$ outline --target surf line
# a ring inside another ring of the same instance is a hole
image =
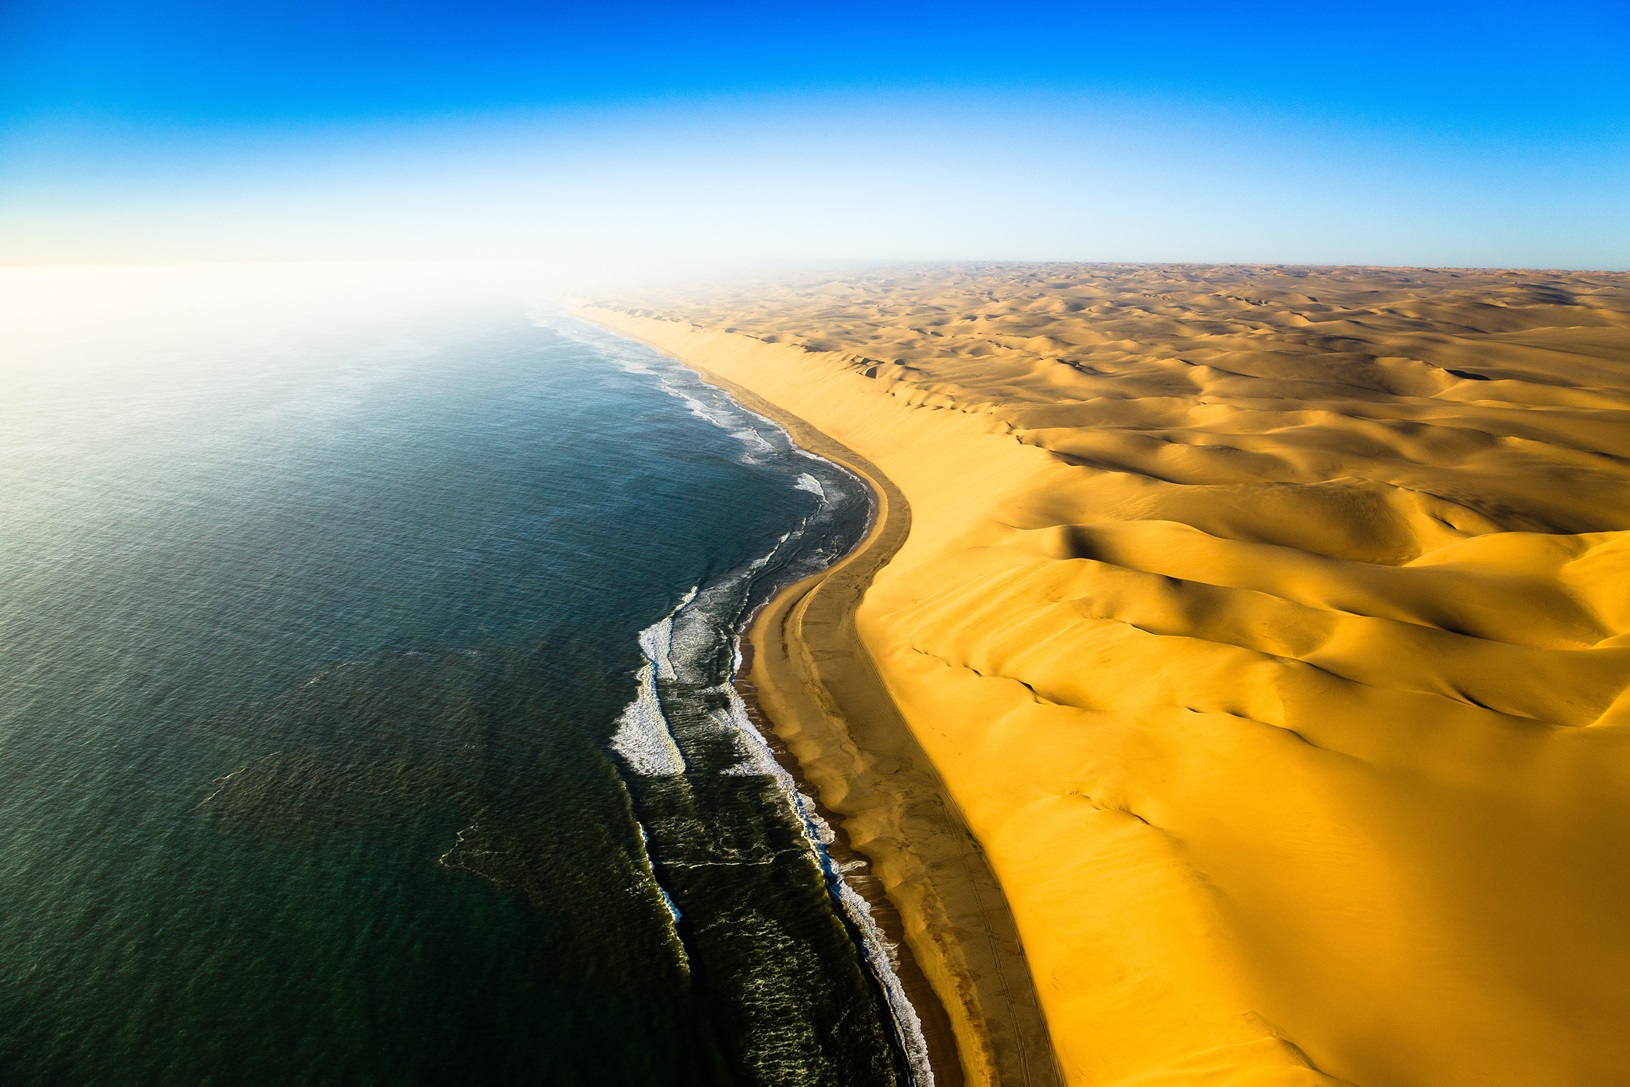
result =
[[[643,661],[638,671],[636,695],[625,709],[610,745],[632,773],[644,777],[680,777],[701,771],[687,764],[661,702],[657,681],[694,675],[701,660],[675,659],[689,647],[704,655],[718,640],[674,637],[676,627],[696,622],[712,628],[711,633],[728,639],[731,653],[728,671],[710,690],[724,698],[724,707],[708,713],[715,725],[737,738],[743,761],[715,772],[770,777],[788,809],[822,878],[830,901],[847,929],[888,1014],[887,1028],[902,1059],[910,1087],[933,1087],[935,1081],[921,1020],[898,975],[895,946],[888,941],[871,912],[870,903],[849,883],[829,847],[837,836],[791,772],[777,758],[768,741],[752,721],[736,683],[744,659],[743,640],[758,612],[785,586],[779,578],[762,587],[755,580],[787,550],[804,544],[807,520],[778,539],[767,553],[712,583],[691,589],[667,615],[641,632],[638,639]],[[656,864],[647,851],[649,875],[673,917],[676,939],[679,907],[661,884]],[[866,524],[856,537],[865,539],[876,507],[871,501]],[[820,484],[807,475],[797,480],[799,490],[814,491],[805,481]],[[835,472],[848,470],[825,461]],[[825,567],[843,556],[831,556]],[[720,603],[732,614],[720,614]]]
[[[869,536],[879,512],[879,500],[865,480],[845,467],[798,444],[786,426],[746,405],[679,362],[644,343],[577,320],[558,321],[536,312],[532,320],[595,348],[624,371],[655,376],[662,391],[682,401],[690,413],[744,443],[746,463],[762,464],[764,456],[782,452],[806,459],[852,482],[868,504],[863,526],[843,552],[831,554],[817,538],[806,556],[824,560],[795,571],[796,552],[776,566],[783,578],[774,578],[758,593],[757,579],[784,551],[801,545],[812,516],[780,538],[766,554],[711,584],[694,588],[669,613],[638,636],[643,658],[635,699],[624,711],[611,745],[631,772],[640,776],[684,776],[690,772],[658,696],[657,679],[675,679],[682,670],[672,656],[677,648],[674,632],[690,609],[702,610],[716,593],[732,582],[745,590],[724,632],[731,650],[729,670],[719,684],[728,706],[719,723],[737,736],[746,759],[723,773],[765,774],[774,781],[802,833],[830,897],[887,1009],[892,1041],[903,1059],[909,1087],[935,1087],[921,1020],[897,972],[896,948],[886,939],[863,895],[850,884],[828,847],[837,837],[751,720],[735,683],[743,658],[742,644],[755,616],[786,586],[836,564]],[[832,508],[834,500],[814,475],[801,471],[792,486],[815,495],[821,507]],[[647,848],[646,859],[650,877],[672,915],[676,939],[679,907],[661,884]],[[766,429],[786,444],[782,450],[764,438]],[[639,826],[642,839],[649,842],[644,825]]]
[[[823,875],[829,897],[847,922],[862,960],[881,993],[890,1018],[889,1028],[906,1064],[910,1087],[933,1087],[935,1082],[922,1023],[898,975],[895,947],[884,936],[865,898],[851,885],[828,848],[837,835],[819,813],[813,799],[804,793],[793,776],[778,760],[768,742],[752,722],[734,681],[742,661],[740,642],[750,622],[737,629],[734,659],[727,687],[731,719],[753,749],[757,761],[775,779]]]
[[[922,1022],[898,974],[897,949],[883,934],[865,897],[850,883],[829,849],[837,836],[793,775],[776,756],[767,739],[754,724],[736,683],[744,661],[743,645],[757,615],[784,589],[805,574],[772,582],[751,609],[741,612],[731,631],[731,663],[724,684],[731,724],[753,754],[753,761],[777,783],[824,878],[828,894],[851,933],[864,964],[883,997],[894,1042],[904,1059],[909,1087],[934,1087],[935,1079]],[[817,573],[833,566],[869,538],[879,512],[878,499],[864,479],[843,466],[798,445],[782,424],[731,399],[731,406],[783,434],[794,453],[849,479],[866,498],[866,518],[847,549],[827,554]],[[819,480],[805,471],[793,486],[814,494],[821,505],[830,505],[832,500]],[[754,564],[754,573],[771,563],[782,546],[801,540],[807,521],[780,540],[770,554]]]

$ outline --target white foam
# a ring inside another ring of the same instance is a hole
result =
[[[633,772],[649,778],[684,775],[686,764],[659,703],[656,687],[657,679],[672,680],[676,675],[671,653],[675,619],[679,612],[696,597],[694,587],[663,619],[641,631],[638,640],[645,662],[638,671],[636,696],[624,710],[610,744]]]
[[[745,705],[732,682],[723,685],[729,709],[716,712],[715,718],[742,739],[744,760],[724,772],[733,775],[765,775],[774,779],[795,815],[836,899],[860,937],[862,954],[884,993],[886,1003],[910,1069],[912,1087],[933,1087],[935,1082],[920,1019],[898,975],[897,948],[887,940],[872,915],[869,903],[850,885],[826,848],[836,839],[835,833],[820,815],[812,798],[802,792],[789,772],[776,759],[767,742],[748,716]]]
[[[817,478],[807,472],[801,474],[795,485],[797,489],[803,490],[814,494],[824,501],[826,497],[826,491]]]
[[[768,418],[742,406],[725,392],[708,384],[682,364],[650,349],[644,354],[623,338],[577,321],[564,321],[540,305],[527,314],[534,323],[555,333],[592,348],[625,372],[656,376],[661,391],[682,401],[690,413],[743,443],[750,459],[755,455],[773,453],[781,448],[765,434],[785,435],[784,429]],[[797,448],[788,441],[789,450]]]

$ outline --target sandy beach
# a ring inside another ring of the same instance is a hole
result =
[[[869,461],[746,387],[692,362],[707,380],[729,390],[738,401],[785,426],[800,446],[848,468],[867,483],[875,502],[871,532],[853,552],[823,572],[789,587],[768,604],[748,632],[741,688],[752,712],[785,746],[794,773],[812,792],[842,839],[837,850],[865,866],[844,875],[869,901],[886,935],[902,948],[897,970],[920,1017],[938,1087],[1013,1082],[1051,1085],[1060,1082],[1038,997],[1023,958],[1016,927],[991,868],[937,772],[899,714],[856,629],[854,615],[865,590],[909,535],[911,509],[898,489]]]
[[[1619,1082],[1630,1063],[1630,931],[1622,924],[1630,873],[1630,277],[1624,274],[1249,267],[987,265],[891,268],[601,299],[585,313],[753,394],[838,445],[822,451],[868,475],[887,507],[875,539],[824,581],[786,594],[755,628],[752,675],[765,711],[898,906],[908,943],[945,1008],[968,1082],[1051,1083],[1050,1047],[1068,1084],[1587,1084]]]

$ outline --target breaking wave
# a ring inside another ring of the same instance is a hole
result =
[[[872,499],[862,482],[845,469],[796,445],[781,425],[742,406],[691,371],[645,347],[587,326],[550,323],[550,327],[590,346],[627,372],[651,376],[694,415],[740,441],[742,462],[784,474],[789,488],[815,496],[814,508],[763,555],[691,590],[669,613],[640,633],[641,663],[634,698],[624,710],[611,744],[631,774],[648,779],[682,780],[700,774],[756,778],[773,783],[822,877],[833,905],[853,935],[860,957],[882,996],[910,1085],[932,1087],[934,1080],[921,1023],[897,973],[898,949],[885,938],[866,901],[847,881],[829,849],[836,835],[751,721],[734,681],[741,662],[740,640],[754,613],[783,587],[831,565],[864,536]],[[687,743],[699,742],[702,730],[731,742],[736,758],[719,766],[686,758]],[[651,875],[678,925],[682,907],[664,890],[656,872],[664,863],[654,857]]]

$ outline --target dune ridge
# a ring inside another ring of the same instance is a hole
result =
[[[1354,269],[996,265],[880,268],[607,299],[588,314],[744,386],[868,459],[911,503],[911,532],[855,611],[855,630],[899,711],[985,851],[1012,910],[1065,1080],[1072,1084],[1577,1084],[1625,1082],[1630,1055],[1630,925],[1630,514],[1630,277],[1625,274]]]

